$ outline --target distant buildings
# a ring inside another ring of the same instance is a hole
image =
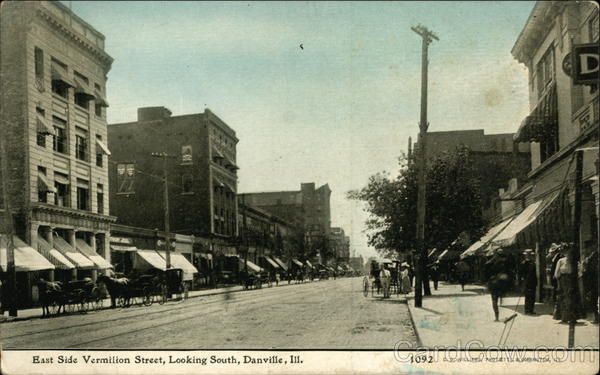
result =
[[[343,228],[337,227],[331,227],[330,230],[330,245],[335,256],[337,260],[342,261],[348,261],[350,257],[350,241],[349,236],[346,236]]]
[[[109,249],[110,225],[116,219],[109,215],[108,155],[106,123],[106,79],[113,60],[104,50],[104,36],[59,2],[15,2],[2,4],[0,36],[2,49],[0,57],[1,66],[0,133],[5,142],[9,174],[2,177],[7,179],[9,195],[17,237],[46,256],[55,266],[43,277],[61,279],[96,277],[98,272],[110,267],[110,253]],[[42,274],[19,273],[20,286],[28,292],[20,294],[22,304],[31,298],[31,286]],[[87,254],[93,258],[80,258],[79,253]]]
[[[237,219],[238,215],[236,195],[237,183],[236,147],[238,140],[233,130],[207,108],[204,113],[174,116],[164,107],[138,108],[138,120],[134,122],[108,125],[108,136],[112,151],[109,176],[113,187],[110,192],[111,213],[118,217],[118,224],[151,229],[164,229],[164,192],[163,175],[166,167],[168,181],[169,211],[170,230],[177,233],[194,235],[206,239],[210,249],[219,252],[233,253],[238,227]],[[154,156],[167,153],[166,157]]]
[[[320,237],[329,238],[331,221],[330,200],[331,190],[327,184],[315,189],[315,183],[302,183],[299,191],[283,191],[273,192],[243,193],[243,198],[247,204],[269,212],[280,217],[301,228],[303,228],[309,241],[316,241]]]

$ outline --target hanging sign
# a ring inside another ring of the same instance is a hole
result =
[[[599,71],[599,64],[600,60],[599,47],[599,43],[590,43],[588,44],[574,45],[571,55],[571,64],[573,84],[592,85],[597,85],[600,78]]]

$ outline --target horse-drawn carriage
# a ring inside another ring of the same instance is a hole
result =
[[[61,311],[71,313],[77,311],[84,313],[90,310],[100,309],[103,304],[104,294],[101,288],[90,278],[84,278],[86,279],[69,281],[65,282],[39,280],[38,285],[39,297],[43,312],[43,316],[54,315],[58,315]]]
[[[363,294],[366,298],[370,293],[372,297],[375,293],[380,293],[382,286],[380,277],[381,267],[382,266],[390,272],[390,285],[389,283],[390,293],[400,294],[401,289],[400,282],[400,261],[394,260],[383,260],[381,264],[375,261],[372,261],[369,274],[363,277]]]

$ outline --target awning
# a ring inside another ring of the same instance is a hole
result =
[[[96,251],[82,239],[76,239],[76,246],[77,250],[86,256],[95,263],[98,269],[106,269],[113,268],[113,266],[96,252]]]
[[[22,241],[17,236],[13,236],[14,254],[15,270],[18,272],[26,272],[53,269],[56,267],[43,256],[34,249]],[[6,235],[0,235],[0,267],[5,273],[7,270],[7,245],[8,239]]]
[[[104,154],[110,156],[111,154],[110,150],[108,149],[107,145],[104,144],[100,139],[96,138],[96,143],[97,145],[101,150]]]
[[[59,183],[65,185],[71,184],[70,183],[69,179],[57,173],[55,173],[54,176],[54,180]]]
[[[226,165],[227,166],[231,166],[235,169],[239,169],[239,168],[230,158],[225,155]]]
[[[554,84],[546,93],[536,108],[522,122],[518,130],[513,136],[514,142],[529,142],[531,141],[538,142],[554,135],[558,130],[558,123],[557,100],[556,85]]]
[[[338,271],[342,272],[345,270],[340,266],[338,264],[337,269]]]
[[[96,98],[94,94],[86,85],[76,78],[74,79],[75,85],[75,94],[81,95],[86,97],[88,100],[92,100]]]
[[[166,261],[157,251],[153,250],[136,250],[136,256],[133,268],[138,269],[145,270],[149,268],[155,268],[161,270],[166,271]]]
[[[488,232],[477,241],[464,251],[460,256],[461,259],[471,256],[481,254],[484,247],[486,245],[500,233],[514,218],[511,217],[494,226],[488,230]]]
[[[212,254],[206,253],[199,253],[198,255],[203,258],[210,260],[214,259],[213,258]]]
[[[36,116],[36,129],[39,134],[46,135],[54,135],[54,129],[53,127],[49,127],[45,122],[46,121],[39,116]]]
[[[198,273],[198,271],[183,255],[179,253],[171,252],[170,257],[171,268],[178,268],[183,270],[183,280],[193,280],[193,274]],[[162,251],[157,252],[164,258],[166,263],[166,252]]]
[[[260,267],[252,262],[248,260],[246,263],[250,272],[262,272],[263,270],[264,269]],[[239,257],[240,266],[242,267],[242,271],[244,268],[244,260],[240,258]]]
[[[95,90],[95,100],[98,105],[105,107],[109,107],[109,105],[104,96],[97,90]]]
[[[433,248],[428,254],[428,258],[432,258],[434,255],[435,254],[440,252],[436,249],[438,248]]]
[[[217,186],[221,187],[225,187],[225,183],[224,185],[223,182],[221,182],[218,178],[213,176],[213,178]]]
[[[449,260],[451,259],[458,258],[461,253],[460,251],[454,250],[446,249],[438,256],[438,260]]]
[[[235,188],[234,190],[233,186],[226,182],[224,182],[225,187],[233,193],[236,193]]]
[[[87,269],[96,268],[94,262],[76,250],[59,235],[55,234],[53,240],[54,248],[62,254],[79,269]]]
[[[267,262],[272,266],[275,268],[281,268],[276,262],[267,256],[264,257]]]
[[[110,246],[112,251],[113,251],[134,252],[138,250],[135,246],[129,245],[124,245],[112,244],[111,242]]]
[[[58,269],[62,269],[69,270],[77,267],[57,250],[53,249],[47,241],[41,237],[38,236],[37,243],[38,241],[38,251],[43,255]]]
[[[288,269],[287,265],[277,257],[273,257],[273,260],[275,260],[279,266],[282,266],[280,267],[287,271]]]
[[[529,227],[550,204],[555,200],[559,193],[555,192],[533,203],[528,206],[503,229],[492,241],[493,244],[503,247],[514,245],[516,243],[518,235]]]
[[[224,158],[223,154],[216,148],[214,147],[212,148],[213,158],[219,158],[223,159]]]
[[[51,79],[54,81],[60,81],[64,84],[70,87],[75,87],[75,83],[70,79],[64,69],[53,64],[52,66],[51,64]]]
[[[307,260],[305,261],[306,265],[307,265],[311,268],[314,268],[312,264]]]
[[[298,260],[294,258],[292,258],[292,262],[301,267],[303,266],[303,263]]]
[[[53,185],[49,183],[45,175],[40,172],[38,174],[38,191],[55,193],[56,189]]]

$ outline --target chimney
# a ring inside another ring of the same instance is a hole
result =
[[[159,120],[165,119],[170,117],[172,113],[170,110],[162,106],[156,107],[148,107],[138,108],[137,112],[138,122],[150,121]]]

